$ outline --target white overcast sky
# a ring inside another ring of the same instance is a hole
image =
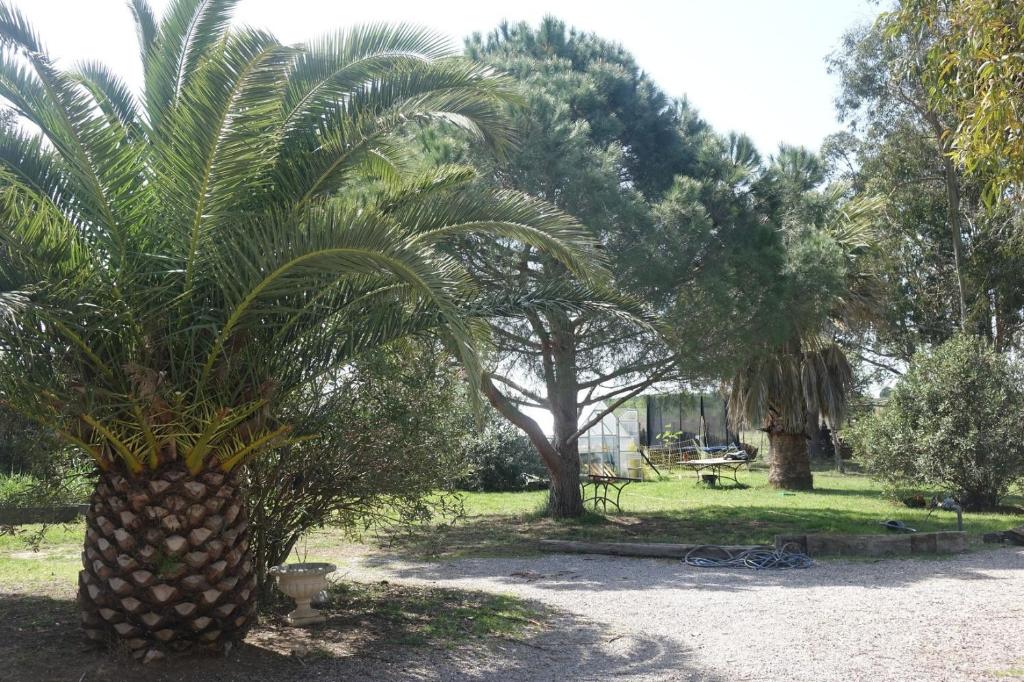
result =
[[[606,2],[575,0],[533,0],[456,2],[441,0],[389,0],[385,2],[346,2],[342,0],[241,0],[235,21],[271,30],[284,42],[293,43],[347,25],[377,21],[405,21],[426,25],[449,35],[457,46],[470,32],[487,32],[503,19],[535,23],[549,13],[575,26],[623,44],[671,97],[685,95],[719,131],[738,130],[750,134],[763,151],[772,152],[780,141],[817,148],[824,136],[837,129],[833,108],[835,82],[827,75],[823,59],[834,49],[847,27],[872,20],[879,10],[870,0],[701,0]],[[141,80],[135,37],[126,0],[13,0],[37,27],[52,55],[68,62],[94,57],[108,64],[134,84]],[[157,12],[164,8],[168,0],[150,0]]]

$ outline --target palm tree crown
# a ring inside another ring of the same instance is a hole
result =
[[[158,21],[144,0],[131,0],[145,76],[141,97],[101,64],[87,62],[68,72],[55,67],[40,39],[16,9],[0,3],[0,94],[27,124],[0,139],[0,398],[44,421],[91,455],[99,466],[135,472],[180,460],[194,473],[215,463],[227,470],[287,434],[290,426],[276,420],[275,407],[283,397],[362,351],[406,334],[438,329],[476,377],[476,316],[489,312],[466,272],[440,245],[469,233],[532,243],[578,271],[592,246],[572,219],[523,195],[470,190],[471,171],[460,167],[412,173],[404,129],[418,121],[442,121],[459,126],[498,150],[511,139],[503,109],[516,98],[508,79],[450,53],[445,39],[410,26],[356,28],[298,46],[285,46],[265,31],[227,27],[236,0],[176,0]]]

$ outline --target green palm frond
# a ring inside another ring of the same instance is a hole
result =
[[[104,467],[117,466],[131,472],[179,460],[195,471],[208,466],[232,467],[288,435],[277,407],[292,394],[365,353],[408,335],[430,334],[445,340],[473,382],[480,376],[479,354],[488,344],[486,320],[544,306],[614,306],[614,297],[593,284],[603,273],[592,241],[572,218],[525,195],[479,191],[470,168],[447,167],[412,173],[409,126],[436,120],[466,128],[498,150],[512,138],[505,111],[518,97],[509,80],[453,55],[449,42],[433,32],[409,26],[364,26],[301,46],[283,46],[267,32],[228,28],[235,0],[174,0],[159,22],[145,0],[130,0],[144,71],[144,89],[138,96],[102,64],[89,62],[68,73],[56,67],[22,14],[0,1],[0,97],[40,133],[8,131],[0,139],[0,399],[48,424]],[[488,296],[467,273],[460,250],[475,239],[526,244],[580,276],[579,290],[506,292],[501,300]]]
[[[72,77],[91,94],[96,103],[108,118],[111,126],[119,124],[125,129],[125,137],[144,135],[141,125],[141,113],[135,97],[125,82],[100,62],[90,61],[80,64]]]

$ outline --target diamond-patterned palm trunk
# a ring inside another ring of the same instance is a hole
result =
[[[242,638],[254,619],[255,578],[248,538],[246,510],[237,475],[208,470],[194,477],[181,465],[171,465],[131,477],[109,472],[102,473],[90,501],[79,591],[83,625],[88,639],[107,645],[121,643],[139,659],[149,661],[163,657],[164,652],[200,648],[218,650]]]

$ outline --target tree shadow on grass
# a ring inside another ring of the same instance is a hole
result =
[[[38,595],[0,593],[0,680],[106,680],[151,682],[197,680],[231,681],[333,679],[384,680],[476,680],[480,681],[582,679],[643,676],[654,680],[719,680],[713,674],[693,668],[689,651],[671,638],[614,631],[527,601],[483,593],[382,584],[351,584],[333,592],[326,625],[295,629],[283,623],[284,604],[277,604],[241,645],[224,656],[172,657],[165,662],[144,667],[120,653],[99,651],[86,647],[78,627],[75,601]]]
[[[882,512],[813,507],[743,506],[739,507],[718,505],[668,511],[611,513],[607,515],[589,514],[579,521],[527,516],[484,516],[465,519],[444,527],[422,528],[391,538],[388,547],[407,557],[431,560],[477,557],[536,555],[540,550],[539,539],[590,541],[735,545],[772,545],[776,535],[820,533],[877,534],[886,532],[879,523],[888,519],[900,520],[919,531],[956,530],[955,514],[939,511],[928,517],[927,510],[893,507]],[[1006,519],[990,515],[965,515],[965,529],[974,535],[1006,529]]]

